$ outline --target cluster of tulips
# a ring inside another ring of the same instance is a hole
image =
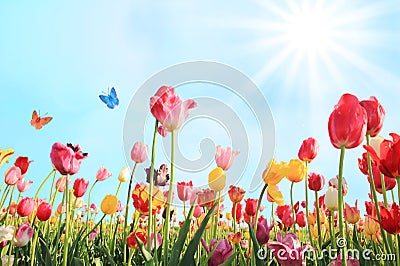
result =
[[[104,197],[99,208],[90,200],[95,185],[111,177],[111,173],[101,165],[92,181],[76,177],[71,188],[72,179],[88,155],[82,151],[79,145],[56,143],[52,146],[50,154],[52,169],[42,182],[34,197],[23,197],[33,181],[25,181],[31,161],[26,157],[21,156],[5,171],[0,200],[0,244],[2,265],[229,265],[400,265],[399,245],[400,221],[400,210],[393,190],[400,180],[400,136],[392,132],[392,141],[379,136],[386,112],[376,98],[360,101],[354,95],[344,94],[329,117],[328,130],[332,145],[340,151],[338,175],[327,182],[322,174],[308,171],[319,150],[319,144],[311,137],[303,141],[299,149],[298,157],[287,162],[270,159],[261,177],[265,184],[258,198],[245,198],[246,192],[243,188],[226,184],[227,174],[239,153],[231,148],[216,147],[215,158],[216,167],[208,175],[209,189],[195,189],[192,181],[174,183],[174,158],[175,134],[186,120],[191,109],[196,107],[196,102],[191,99],[183,101],[172,87],[162,86],[150,100],[150,110],[155,119],[155,124],[150,156],[151,165],[145,172],[147,182],[132,184],[137,166],[145,162],[149,155],[148,145],[141,142],[134,143],[131,152],[133,167],[124,166],[118,176],[119,184],[117,189]],[[365,138],[364,153],[360,155],[359,168],[370,184],[369,201],[365,202],[365,215],[361,215],[356,202],[350,205],[344,201],[348,188],[343,172],[345,150],[360,146]],[[171,137],[171,166],[163,165],[157,170],[155,166],[156,146],[157,137]],[[284,179],[291,182],[290,199],[286,204],[278,185]],[[304,181],[305,200],[294,202],[293,187]],[[0,167],[14,155],[13,149],[0,150]],[[183,210],[172,206],[175,188],[179,199],[183,204]],[[224,204],[225,199],[223,191],[227,189],[232,208],[228,210]],[[128,187],[128,195],[119,195],[120,189],[126,183]],[[266,204],[271,204],[270,218],[264,212]],[[51,186],[44,195],[41,191],[51,179]],[[370,257],[361,256],[367,250]],[[313,199],[309,198],[310,191],[314,192]]]

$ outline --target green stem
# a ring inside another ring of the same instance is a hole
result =
[[[235,201],[233,208],[234,213],[233,214],[233,228],[235,235],[236,233],[236,214],[237,208],[237,204]]]
[[[259,210],[261,206],[261,202],[264,194],[268,186],[267,182],[262,189],[262,190],[259,197],[258,202],[257,209],[255,217],[254,230],[255,234],[257,231],[257,226],[258,222]]]
[[[65,224],[66,222],[65,229],[64,245],[63,252],[63,266],[67,266],[68,264],[68,256],[69,236],[69,226],[70,222],[69,209],[69,198],[68,179],[69,175],[67,175],[65,185],[65,189],[64,191],[65,195],[65,199],[66,207],[65,205],[66,211],[66,217]]]
[[[95,225],[82,239],[86,239],[94,230],[94,229],[98,227],[98,226],[103,220],[106,216],[106,214],[104,214],[100,220]]]
[[[86,221],[86,226],[88,223],[89,219],[91,215],[90,206],[91,202],[90,204],[91,194],[93,189],[96,184],[97,184],[98,180],[96,178],[96,180],[91,187],[88,194],[88,202],[87,200],[88,209]]]
[[[343,239],[345,239],[344,229],[343,212],[343,203],[344,205],[343,198],[343,191],[342,187],[343,173],[343,169],[345,150],[345,146],[341,146],[340,160],[339,165],[338,188],[338,207],[339,215],[339,237]],[[345,245],[343,248],[342,246],[342,265],[345,266],[347,265],[347,260],[346,256],[347,252],[346,251],[347,249]]]
[[[214,239],[218,239],[217,236],[217,232],[219,220],[220,212],[220,199],[221,199],[220,195],[220,191],[218,191],[218,204],[216,217],[216,221],[214,225]]]
[[[128,266],[131,266],[131,262],[134,254],[135,252],[135,250],[131,250],[129,256],[128,262]]]
[[[308,219],[309,213],[309,208],[308,203],[309,205],[308,192],[308,161],[305,161],[306,170],[305,179],[305,189],[306,207],[306,219]],[[309,224],[307,220],[308,232],[308,233],[311,245],[313,245],[311,230],[310,224]],[[316,200],[318,200],[317,198]]]
[[[330,230],[331,242],[333,249],[336,249],[335,231],[334,222],[334,211],[330,211],[329,214],[329,224]]]
[[[55,169],[54,169],[52,170],[51,170],[47,177],[44,179],[40,186],[35,195],[35,199],[34,197],[35,201],[37,199],[39,194],[41,190],[45,184],[49,179],[54,172],[55,174]]]
[[[398,194],[399,204],[400,202],[400,176],[399,176],[397,177],[396,178],[397,182]]]
[[[385,208],[388,208],[388,202],[387,198],[386,187],[384,179],[384,175],[381,173],[380,175],[382,187],[382,193],[384,201]]]
[[[294,182],[291,183],[290,194],[291,206],[292,210],[293,222],[293,231],[296,235],[296,220],[294,207],[293,200],[293,192]]]
[[[171,207],[173,190],[174,178],[174,172],[175,140],[175,131],[172,131],[171,134],[171,175],[168,196],[166,214],[165,221],[163,241],[163,253],[164,265],[168,265],[168,248],[169,246],[168,235],[170,227],[170,211]]]
[[[322,235],[321,231],[320,214],[319,204],[318,195],[318,191],[315,191],[316,205],[315,203],[316,207],[317,222],[318,236],[318,240],[319,248],[322,249]]]
[[[30,266],[34,266],[35,259],[36,255],[35,257],[35,251],[38,238],[38,229],[36,230],[34,230],[34,237],[31,248],[31,261]]]
[[[2,209],[5,202],[8,196],[10,190],[10,186],[8,184],[7,186],[4,193],[3,192],[1,200],[0,203],[1,201],[0,209]]]
[[[371,187],[372,192],[373,200],[374,201],[377,215],[378,221],[381,221],[380,211],[375,184],[372,170],[372,166],[371,157],[369,152],[367,152],[367,157],[368,171]],[[382,238],[384,242],[385,247],[388,253],[391,253],[390,247],[388,243],[386,233],[382,227],[380,227]],[[367,145],[371,144],[370,143],[370,136],[368,133],[366,136]]]
[[[126,262],[126,257],[127,245],[126,247],[127,231],[126,233],[128,218],[128,213],[129,205],[131,194],[132,180],[133,182],[134,173],[136,169],[137,163],[135,163],[131,174],[128,190],[126,205],[125,210],[124,228],[123,232],[124,232],[123,238],[124,242],[124,262]]]
[[[148,223],[147,234],[149,240],[147,244],[147,248],[150,253],[151,253],[151,243],[150,238],[151,240],[152,224],[152,201],[153,197],[154,179],[154,165],[155,159],[156,141],[158,129],[158,120],[156,120],[153,135],[152,149],[151,160],[150,174],[149,183],[149,194],[148,198],[149,206]]]

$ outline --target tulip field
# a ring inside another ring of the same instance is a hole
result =
[[[174,147],[175,136],[197,103],[192,99],[182,100],[173,87],[161,86],[149,100],[149,110],[155,125],[151,143],[135,142],[130,153],[130,165],[121,165],[121,172],[113,175],[100,164],[95,178],[78,178],[77,174],[88,156],[83,145],[55,142],[49,149],[49,171],[43,179],[34,179],[40,186],[33,197],[26,197],[25,193],[32,184],[29,168],[32,159],[21,155],[25,151],[15,151],[11,147],[0,150],[0,166],[5,177],[0,187],[0,245],[2,265],[211,265],[400,265],[400,210],[399,206],[400,156],[400,136],[393,132],[390,139],[385,139],[379,135],[384,124],[385,110],[376,97],[362,100],[351,94],[343,94],[326,119],[332,149],[336,151],[339,163],[336,177],[325,180],[323,169],[308,170],[319,151],[318,141],[311,136],[298,145],[298,158],[273,158],[265,162],[265,171],[258,178],[264,181],[262,189],[257,197],[251,199],[246,193],[246,188],[227,183],[226,173],[241,153],[233,147],[217,146],[215,150],[215,168],[208,173],[208,188],[196,190],[196,181],[187,176],[186,182],[175,182]],[[348,189],[343,170],[346,150],[362,146],[358,161],[359,169],[368,181],[370,190],[364,192]],[[155,158],[160,151],[156,151],[156,139],[171,138],[171,164],[155,165]],[[106,192],[101,202],[94,202],[92,193],[99,193],[103,180],[118,177],[119,187],[101,189]],[[146,169],[147,182],[136,183],[134,176],[148,158],[152,165]],[[347,193],[369,193],[370,200],[365,202],[347,202]],[[290,198],[284,198],[278,184],[285,178],[291,183]],[[305,198],[295,202],[292,189],[294,185],[305,192]],[[103,96],[102,101],[110,107],[118,105],[116,94],[113,99]],[[182,202],[185,208],[176,208],[172,203],[174,198]],[[121,186],[129,189],[127,194],[121,193]],[[264,211],[264,205],[272,209],[272,213]],[[45,194],[43,187],[50,188]]]

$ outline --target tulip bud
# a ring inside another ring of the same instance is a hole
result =
[[[146,161],[148,154],[148,145],[141,142],[136,142],[133,146],[131,152],[131,158],[134,162],[138,163],[142,163],[145,161]]]
[[[130,170],[128,166],[124,166],[121,170],[118,176],[118,180],[121,182],[126,182],[130,177]]]
[[[33,212],[35,205],[35,203],[33,199],[31,198],[23,198],[19,203],[17,207],[17,212],[19,216],[24,217],[28,216]]]
[[[24,224],[20,225],[15,234],[13,244],[17,247],[22,247],[26,245],[29,242],[33,235],[34,231],[32,227],[30,226],[29,222],[25,222]]]
[[[37,209],[36,216],[40,221],[47,221],[50,217],[52,213],[52,208],[51,204],[43,201],[38,207]]]

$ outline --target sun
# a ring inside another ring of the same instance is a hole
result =
[[[287,37],[288,44],[292,46],[295,51],[302,53],[316,53],[325,51],[328,47],[332,37],[332,27],[329,23],[329,16],[322,11],[324,10],[320,10],[316,9],[308,9],[300,10],[289,17],[282,32]]]

